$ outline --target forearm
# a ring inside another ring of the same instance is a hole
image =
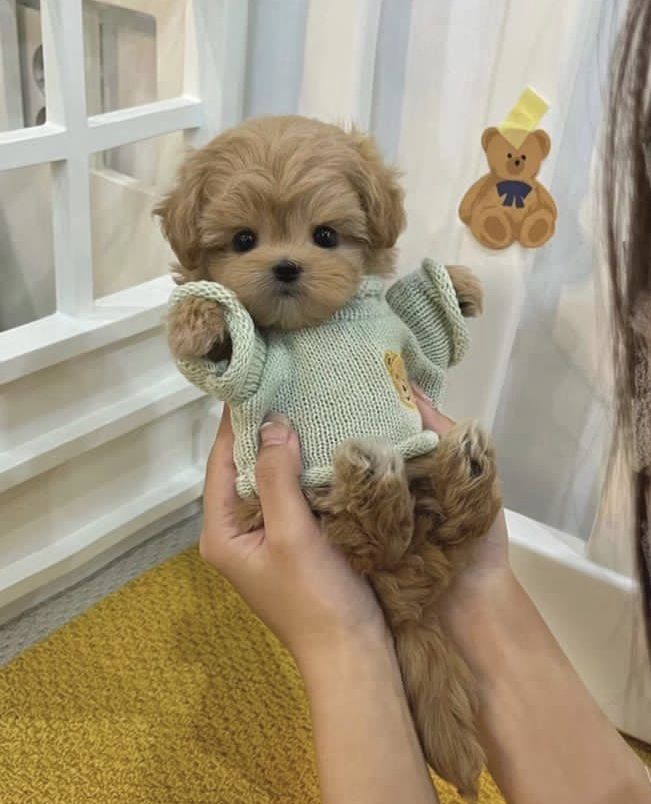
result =
[[[299,661],[310,703],[323,804],[393,804],[402,800],[414,804],[435,804],[437,799],[412,722],[391,638],[386,632],[381,635],[342,642],[338,648],[330,649],[321,657],[314,655],[307,661]]]
[[[651,788],[642,765],[600,710],[584,686],[528,596],[510,573],[489,597],[479,598],[449,613],[446,624],[478,680],[480,696],[480,733],[487,755],[489,768],[508,801],[514,804],[533,804],[589,802],[593,804],[648,804],[651,800]]]

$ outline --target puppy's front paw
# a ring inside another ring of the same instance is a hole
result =
[[[194,297],[184,298],[172,307],[167,316],[167,332],[169,347],[176,358],[189,359],[202,357],[208,354],[215,345],[223,342],[227,334],[227,327],[221,306],[215,301]]]
[[[476,317],[482,314],[483,308],[483,289],[480,281],[468,268],[461,266],[446,266],[456,292],[461,312],[464,317]]]

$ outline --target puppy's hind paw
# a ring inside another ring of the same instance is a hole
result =
[[[447,545],[453,545],[484,534],[493,522],[502,504],[492,440],[476,421],[462,421],[441,439],[435,454],[436,458],[433,469],[433,482],[444,519],[436,533],[437,541]]]
[[[405,471],[403,459],[393,448],[389,443],[378,439],[352,439],[342,443],[335,452],[334,463],[335,475],[347,485],[355,486],[362,483],[373,484],[372,490],[377,491],[377,484],[391,485],[405,482]]]
[[[403,459],[390,444],[378,439],[348,440],[340,445],[334,456],[334,476],[328,499],[329,534],[333,541],[343,548],[356,571],[367,573],[375,569],[390,567],[398,560],[411,540],[413,531],[413,503],[410,493]]]
[[[463,463],[462,471],[469,478],[477,479],[483,476],[490,475],[494,478],[495,472],[495,453],[492,441],[476,420],[467,420],[458,424],[455,428]]]

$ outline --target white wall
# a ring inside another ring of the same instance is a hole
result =
[[[245,69],[247,3],[230,0],[113,0],[126,14],[136,11],[156,18],[155,74],[141,83],[153,97],[137,94],[138,69],[152,64],[151,41],[144,59],[128,67],[113,86],[110,104],[97,105],[107,88],[91,85],[98,70],[96,39],[82,40],[83,23],[80,7],[65,0],[45,0],[41,3],[49,121],[43,126],[13,131],[20,122],[8,100],[11,87],[6,27],[0,40],[0,191],[0,256],[3,272],[0,348],[0,619],[12,616],[184,515],[196,511],[203,484],[203,466],[214,433],[217,405],[181,378],[168,353],[161,325],[172,284],[168,269],[173,256],[150,213],[154,201],[169,183],[185,146],[201,143],[241,118]],[[85,76],[90,102],[87,118]],[[119,34],[121,53],[128,42]],[[145,105],[128,107],[136,99]]]
[[[183,114],[197,143],[243,115],[295,111],[363,123],[375,133],[386,155],[404,169],[410,227],[401,242],[400,272],[413,268],[425,253],[475,268],[487,288],[487,314],[473,325],[474,345],[470,357],[452,373],[447,405],[452,416],[476,415],[490,425],[500,410],[498,435],[513,467],[513,480],[506,474],[516,507],[529,514],[529,488],[517,483],[519,469],[532,465],[525,419],[516,424],[505,411],[518,408],[518,399],[501,396],[506,376],[513,394],[525,387],[526,358],[509,362],[526,296],[553,263],[559,276],[566,256],[564,234],[576,226],[565,206],[575,197],[562,186],[575,150],[586,147],[586,141],[564,137],[565,125],[581,126],[580,102],[573,91],[601,7],[589,0],[541,0],[535,4],[477,0],[356,0],[250,0],[197,0],[193,5],[202,57],[197,66],[194,51],[179,52],[183,23],[156,28],[165,51],[157,50],[161,97],[169,97],[165,64],[186,64],[185,97],[178,108],[159,107],[143,116],[142,126]],[[214,408],[179,376],[165,351],[160,323],[170,286],[168,278],[154,279],[171,256],[147,213],[154,191],[92,162],[94,270],[101,264],[98,295],[110,294],[82,315],[59,315],[0,335],[0,423],[3,427],[0,457],[0,606],[34,600],[53,583],[137,537],[139,529],[197,499],[214,422]],[[465,189],[485,169],[479,141],[483,126],[500,122],[527,83],[545,94],[552,107],[545,124],[556,145],[541,177],[563,199],[558,240],[538,257],[517,247],[495,254],[476,245],[456,218],[456,206]],[[140,142],[137,148],[155,150],[159,187],[167,182],[179,142],[168,151],[162,138]],[[138,133],[139,119],[118,114],[105,122]],[[153,0],[120,0],[120,6],[161,9]],[[30,261],[22,259],[22,279],[34,279]],[[169,13],[178,13],[182,0],[165,0]],[[22,237],[21,250],[47,242],[44,236],[30,243]],[[132,272],[149,283],[129,288]],[[7,148],[0,133],[0,166]],[[233,46],[233,30],[241,35],[241,46]]]

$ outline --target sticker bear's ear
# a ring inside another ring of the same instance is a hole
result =
[[[495,135],[499,134],[498,128],[494,127],[490,127],[485,129],[482,135],[481,141],[484,151],[487,151],[490,142]]]
[[[551,140],[549,134],[545,131],[541,129],[536,129],[531,135],[537,140],[542,153],[542,159],[546,158],[550,151],[551,147]]]

